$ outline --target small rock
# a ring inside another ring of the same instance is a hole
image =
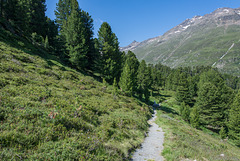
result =
[[[222,157],[226,156],[224,154],[220,154],[221,158]]]

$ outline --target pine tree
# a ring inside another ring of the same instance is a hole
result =
[[[198,89],[199,87],[198,93],[197,104],[199,108],[200,117],[200,121],[205,126],[209,125],[213,128],[218,129],[222,126],[225,126],[225,121],[227,118],[227,112],[226,112],[229,108],[230,104],[228,104],[232,102],[233,93],[232,89],[231,89],[224,84],[224,82],[219,73],[213,70],[208,71],[201,74],[199,83],[198,84]]]
[[[92,58],[91,55],[94,51],[93,32],[93,27],[92,23],[93,21],[89,15],[89,14],[79,8],[78,3],[76,0],[72,0],[71,3],[71,13],[68,17],[66,22],[63,26],[64,32],[64,36],[66,39],[66,43],[67,49],[69,53],[69,59],[72,64],[73,65],[77,68],[80,69],[84,69],[88,67],[89,67],[90,59]]]
[[[177,90],[176,95],[176,100],[181,103],[181,102],[185,102],[186,104],[190,105],[192,104],[192,100],[189,89],[189,84],[187,78],[187,74],[184,72],[180,74],[179,77]]]
[[[64,30],[63,32],[64,28],[63,30],[63,26],[66,22],[69,15],[70,17],[71,11],[71,0],[59,0],[59,3],[58,1],[57,6],[55,12],[56,18],[56,22],[59,26],[60,30],[60,33],[63,34]]]
[[[220,97],[218,91],[217,87],[213,84],[209,82],[205,83],[200,87],[200,88],[198,92],[198,97],[197,104],[200,109],[199,114],[200,112],[200,122],[204,124],[205,126],[208,125],[215,127],[221,124],[221,119],[223,115],[219,106],[218,105],[218,98]]]
[[[226,136],[226,131],[224,127],[221,127],[220,132],[219,130],[219,134],[221,138],[222,139],[226,138],[227,134]]]
[[[189,121],[190,113],[190,106],[189,105],[184,103],[183,101],[181,104],[180,111],[180,113],[182,117],[185,121]]]
[[[151,76],[150,76],[151,74],[148,68],[147,67],[146,63],[143,59],[139,65],[137,78],[138,82],[138,91],[137,89],[139,97],[141,100],[143,93],[144,95],[146,103],[147,102],[149,101],[149,97],[150,95],[149,91],[151,84]]]
[[[31,33],[35,32],[40,35],[44,37],[46,37],[46,34],[44,29],[46,22],[46,18],[45,14],[46,8],[45,1],[47,0],[29,0],[30,2],[30,19],[31,17],[29,24]]]
[[[48,37],[47,35],[44,42],[44,46],[47,50],[49,48],[49,44]]]
[[[236,145],[240,146],[240,90],[239,90],[237,95],[235,97],[232,106],[231,104],[231,108],[229,112],[229,118],[228,125],[229,133],[228,133],[230,138],[233,139],[236,144]]]
[[[116,36],[112,31],[112,30],[110,26],[107,22],[104,22],[101,26],[98,32],[98,43],[99,51],[101,54],[101,59],[102,64],[100,64],[99,68],[101,69],[101,73],[104,78],[111,84],[113,83],[113,79],[116,78],[118,82],[121,74],[122,66],[122,60],[123,56],[121,52],[119,50],[119,44],[118,40]]]
[[[195,107],[191,110],[190,117],[190,123],[192,127],[197,128],[200,126],[199,114],[198,109],[199,108]]]
[[[79,8],[78,3],[76,0],[72,2],[72,10],[70,15],[67,20],[67,22],[63,25],[65,37],[66,37],[66,42],[67,50],[69,51],[69,55],[70,59],[69,59],[72,64],[73,65],[79,69],[85,68],[87,64],[87,56],[86,58],[87,52],[86,45],[85,47],[86,40],[83,33],[85,32],[84,24],[83,23],[81,19],[81,11]]]
[[[117,83],[116,78],[114,78],[113,87],[114,88],[113,91],[113,95],[117,96],[118,94],[118,87]]]
[[[123,73],[122,71],[121,77],[119,83],[121,89],[123,90],[126,95],[131,96],[136,92],[137,88],[137,71],[139,64],[138,60],[135,55],[135,54],[130,51],[129,51],[127,55],[126,56],[125,64],[123,68]]]
[[[87,51],[86,55],[88,64],[87,65],[86,67],[91,70],[94,70],[96,66],[98,59],[98,54],[95,49],[94,44],[93,34],[94,36],[93,27],[93,20],[89,14],[88,12],[82,11],[81,14],[82,14],[81,16],[83,24],[84,24],[85,32],[81,34],[84,34],[85,41],[86,39],[85,46],[87,47]]]
[[[59,47],[58,43],[59,43],[57,38],[58,36],[58,27],[54,20],[52,20],[49,18],[46,19],[45,29],[46,37],[48,37],[49,45],[50,46],[54,48],[55,50],[59,49]]]

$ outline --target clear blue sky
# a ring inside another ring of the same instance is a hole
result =
[[[97,32],[102,22],[106,21],[110,24],[114,32],[117,36],[119,40],[121,46],[125,46],[129,44],[135,40],[140,42],[141,41],[161,35],[162,35],[173,27],[179,24],[188,18],[192,18],[193,16],[198,15],[202,16],[212,12],[218,8],[225,7],[236,8],[240,8],[240,0],[174,0],[78,0],[80,8],[88,12],[92,17],[94,21],[94,28],[95,36],[97,36]],[[46,0],[47,10],[46,15],[52,19],[55,19],[54,11],[56,7],[57,0]]]

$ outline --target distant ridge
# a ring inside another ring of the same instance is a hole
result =
[[[135,41],[126,47],[121,48],[122,51],[126,51],[130,50],[134,52],[140,60],[144,59],[148,63],[155,64],[159,62],[163,64],[171,67],[188,66],[203,65],[207,65],[212,66],[216,61],[215,67],[219,68],[220,71],[234,74],[235,75],[240,76],[240,28],[240,8],[233,9],[231,8],[219,8],[212,13],[201,16],[195,16],[191,19],[187,19],[183,22],[175,27],[166,32],[164,35],[149,39],[142,42],[137,42]],[[235,44],[229,52],[228,49],[232,46],[233,42]],[[228,54],[221,59],[220,58],[228,51]]]

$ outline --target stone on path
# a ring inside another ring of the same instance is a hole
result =
[[[135,161],[143,161],[152,160],[159,161],[163,161],[164,159],[161,155],[161,153],[163,149],[164,133],[160,127],[155,123],[156,115],[156,109],[154,112],[153,118],[148,121],[148,122],[150,125],[148,135],[145,139],[141,146],[141,148],[136,150],[133,155],[132,160]]]

